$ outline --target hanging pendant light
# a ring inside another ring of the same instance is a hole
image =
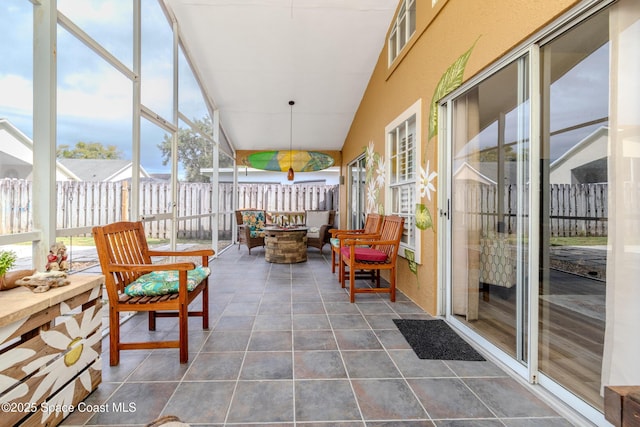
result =
[[[287,177],[288,181],[293,181],[294,179],[294,171],[292,167],[292,113],[293,105],[296,103],[292,100],[289,101],[290,109],[290,141],[289,160],[290,166],[288,170]]]

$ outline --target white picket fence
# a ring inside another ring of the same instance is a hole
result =
[[[57,228],[64,229],[94,226],[121,220],[128,220],[130,186],[128,182],[86,182],[64,181],[56,184],[57,203],[56,210]],[[322,209],[338,210],[339,190],[337,185],[320,185],[238,184],[238,208],[258,208],[273,211],[292,211]],[[192,238],[209,238],[213,227],[211,213],[213,190],[210,183],[179,183],[177,200],[178,218],[185,218],[178,223],[179,237]],[[12,234],[32,231],[32,182],[14,179],[0,179],[0,234]],[[171,188],[169,182],[141,182],[140,215],[147,217],[170,212]],[[219,238],[230,237],[234,219],[233,198],[233,184],[223,182],[218,189],[219,209],[218,216]],[[147,228],[150,237],[167,238],[169,231],[169,221],[152,221]]]

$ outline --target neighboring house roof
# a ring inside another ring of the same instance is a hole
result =
[[[151,179],[158,181],[169,181],[171,178],[171,174],[169,173],[151,173],[150,175]]]
[[[469,180],[489,185],[496,185],[498,178],[498,162],[483,162],[475,163],[476,168],[465,161],[454,171],[454,179]],[[506,184],[515,184],[517,181],[517,162],[508,161],[503,163],[504,167],[504,179]]]
[[[572,159],[580,152],[588,148],[601,141],[601,138],[605,138],[605,144],[608,137],[608,127],[603,126],[597,129],[582,140],[573,146],[557,159],[551,163],[550,168],[552,170],[556,169]],[[601,152],[588,153],[592,158],[589,160],[594,160],[603,156]],[[608,147],[604,144],[604,148]],[[608,153],[604,152],[605,156]]]
[[[101,182],[118,181],[124,179],[130,179],[132,176],[132,161],[128,160],[94,159],[60,159],[59,162],[75,173],[84,181],[92,181]],[[141,166],[140,171],[140,177],[145,178],[151,177]]]
[[[502,163],[503,167],[504,181],[505,184],[513,184],[517,183],[517,170],[518,162],[514,161],[506,161]],[[480,162],[480,169],[484,175],[489,177],[492,181],[497,182],[498,180],[498,172],[499,162]]]
[[[7,177],[26,179],[30,178],[32,173],[33,155],[33,141],[16,127],[6,118],[0,118],[0,165],[7,168],[0,173],[0,178]],[[56,161],[56,180],[80,180],[80,178],[60,163]]]
[[[574,145],[561,156],[550,164],[550,184],[563,184],[602,183],[607,182],[608,154],[609,147],[608,136],[608,127],[604,126],[599,128]]]
[[[469,163],[465,161],[456,170],[453,175],[455,180],[475,181],[483,184],[490,185],[495,185],[496,181],[485,175],[479,172],[476,168],[472,167]]]

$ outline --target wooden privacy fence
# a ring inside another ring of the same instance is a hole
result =
[[[128,204],[130,188],[128,182],[85,182],[63,181],[56,184],[57,205],[56,210],[57,228],[63,229],[93,226],[128,219]],[[548,192],[549,228],[551,237],[592,236],[606,236],[608,220],[608,184],[552,184]],[[468,230],[496,231],[501,228],[510,233],[515,232],[517,209],[517,189],[515,185],[505,185],[501,211],[496,187],[477,183],[455,184],[453,198],[453,210],[462,216]],[[238,208],[257,208],[271,211],[338,210],[339,186],[316,185],[238,184]],[[213,195],[212,186],[206,183],[178,183],[178,217],[187,218],[178,222],[179,238],[209,239],[213,226],[210,208]],[[32,231],[32,183],[26,180],[0,179],[0,235]],[[141,216],[149,217],[170,212],[171,190],[168,182],[141,182]],[[219,184],[219,199],[218,226],[220,239],[230,239],[234,222],[233,185],[229,183]],[[148,226],[149,237],[168,238],[170,221],[149,221]],[[640,187],[636,185],[626,185],[622,196],[626,203],[637,203]],[[635,214],[634,206],[628,206],[627,212]],[[528,212],[528,206],[524,206],[522,212]]]
[[[316,210],[338,210],[339,194],[338,186],[300,185],[277,185],[247,184],[239,187],[238,192],[238,206],[240,209],[247,208],[257,208],[269,211],[293,211]],[[228,191],[232,191],[230,186]]]
[[[550,221],[549,226],[552,237],[595,236],[607,236],[608,201],[607,184],[584,184],[566,185],[552,184],[550,190]]]
[[[61,181],[56,184],[57,203],[56,228],[72,228],[106,224],[128,218],[128,185],[127,181],[115,182],[91,182]]]
[[[13,234],[31,231],[32,227],[32,182],[24,180],[12,179],[0,179],[0,234]]]
[[[127,181],[113,182],[89,182],[61,181],[56,184],[57,205],[56,210],[56,227],[60,229],[87,227],[128,219],[130,185]],[[337,185],[320,185],[238,184],[238,208],[258,208],[268,210],[287,210],[338,209],[339,190]],[[213,228],[212,207],[213,187],[207,183],[178,183],[177,207],[179,220],[177,225],[179,238],[209,239]],[[0,179],[0,234],[13,234],[32,231],[32,185],[31,181],[12,179]],[[147,218],[171,212],[171,188],[168,182],[145,181],[140,184],[140,215]],[[232,183],[221,183],[218,188],[219,211],[218,216],[219,239],[230,239],[234,220],[233,187]],[[150,221],[145,228],[151,238],[168,238],[170,231],[170,220]]]
[[[549,190],[548,201],[542,205],[548,205],[548,228],[551,237],[608,236],[608,184],[551,184]],[[459,220],[464,221],[465,229],[486,232],[499,232],[515,233],[518,210],[517,203],[517,186],[512,184],[505,185],[501,204],[497,186],[477,183],[456,183],[453,196],[453,209]],[[627,187],[625,197],[630,203],[637,198],[638,187],[633,189]],[[528,198],[524,197],[525,205],[520,210],[528,216]]]

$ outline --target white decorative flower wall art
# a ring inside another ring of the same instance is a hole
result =
[[[31,397],[36,402],[50,390],[62,390],[47,401],[52,405],[63,408],[63,417],[67,416],[75,400],[75,387],[61,387],[72,379],[77,377],[83,388],[90,393],[92,389],[92,382],[90,372],[85,368],[100,358],[95,349],[101,341],[101,334],[94,332],[101,326],[102,318],[100,311],[94,306],[85,310],[78,319],[71,317],[66,318],[64,324],[66,328],[60,330],[40,331],[40,337],[50,348],[59,350],[61,353],[46,356],[32,363],[36,366],[48,358],[55,359],[61,357],[63,362],[49,363],[36,373],[34,377],[44,377]],[[61,315],[71,311],[65,303],[61,302]],[[43,412],[42,417],[43,424],[53,413]],[[101,369],[101,364],[94,364],[94,368]]]
[[[436,191],[433,181],[437,176],[436,171],[430,171],[430,161],[427,159],[426,169],[420,168],[420,195],[422,198],[426,197],[428,201],[431,201],[431,193]],[[429,209],[425,204],[419,203],[416,206],[415,218],[416,216],[416,227],[421,230],[425,230],[429,228],[433,228],[433,221]]]
[[[371,140],[365,150],[366,182],[366,197],[367,201],[366,208],[367,213],[375,213],[384,214],[384,206],[380,199],[381,194],[381,190],[384,186],[386,173],[386,164],[383,156],[375,152],[374,142]]]

